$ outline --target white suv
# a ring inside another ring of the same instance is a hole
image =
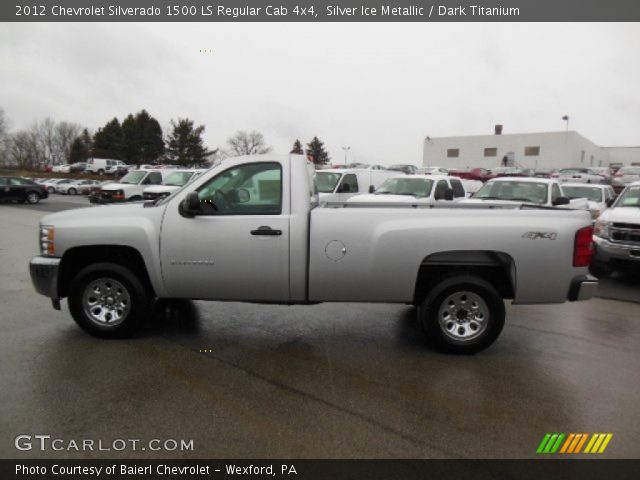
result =
[[[132,170],[123,177],[119,182],[108,184],[101,188],[97,203],[111,203],[129,201],[138,201],[143,200],[143,193],[144,189],[152,185],[162,185],[163,175],[169,173],[158,170]]]

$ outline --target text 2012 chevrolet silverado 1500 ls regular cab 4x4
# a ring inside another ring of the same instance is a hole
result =
[[[296,304],[323,302],[378,302],[414,304],[430,339],[443,350],[470,354],[488,347],[499,335],[505,320],[504,298],[519,304],[554,303],[591,298],[598,281],[587,273],[593,249],[591,219],[586,211],[557,211],[517,207],[489,209],[483,205],[426,209],[410,207],[318,205],[313,170],[302,155],[241,157],[227,160],[160,202],[110,206],[62,212],[43,217],[40,227],[41,256],[33,258],[29,267],[36,290],[52,299],[59,309],[59,299],[66,297],[73,318],[86,331],[100,337],[122,337],[134,333],[148,315],[150,302],[155,298],[178,298]]]

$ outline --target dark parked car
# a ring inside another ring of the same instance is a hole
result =
[[[37,204],[40,200],[48,197],[48,193],[45,187],[30,180],[19,177],[0,177],[0,202],[8,202],[17,201],[22,203],[26,202],[30,204]]]

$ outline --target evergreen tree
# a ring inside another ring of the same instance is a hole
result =
[[[184,166],[206,164],[209,156],[215,154],[218,150],[209,151],[206,147],[202,138],[205,128],[203,125],[194,128],[194,124],[192,120],[186,119],[178,119],[178,122],[171,120],[172,130],[167,140],[166,157],[168,162]]]
[[[71,145],[69,159],[70,164],[81,162],[86,162],[89,155],[89,151],[85,144],[82,137],[76,137]]]
[[[102,158],[123,159],[123,136],[121,126],[117,118],[114,118],[96,132],[93,139],[92,156]]]
[[[128,163],[142,164],[155,162],[164,152],[164,142],[162,136],[162,130],[158,121],[154,118],[150,116],[146,110],[142,110],[135,115],[129,114],[122,123],[123,147],[123,154]]]
[[[300,154],[300,155],[304,154],[304,150],[303,150],[301,142],[297,139],[296,139],[293,145],[293,147],[291,151],[289,152],[292,154]]]
[[[319,140],[317,136],[314,136],[311,142],[307,144],[307,155],[311,156],[314,164],[319,165],[324,165],[329,163],[330,159],[329,154],[325,151],[323,142]]]

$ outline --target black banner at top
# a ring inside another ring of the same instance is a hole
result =
[[[223,0],[10,0],[0,2],[0,21],[5,22],[524,22],[633,22],[640,21],[640,2],[635,0],[436,0],[430,1],[406,0]]]

